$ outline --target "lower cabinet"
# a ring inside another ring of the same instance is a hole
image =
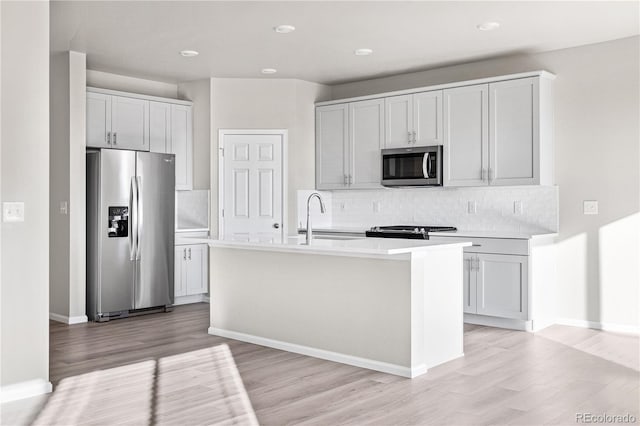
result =
[[[174,287],[175,295],[177,305],[181,303],[178,298],[186,296],[205,295],[208,291],[208,247],[205,243],[195,245],[180,245],[175,247]],[[202,300],[193,300],[195,302]]]

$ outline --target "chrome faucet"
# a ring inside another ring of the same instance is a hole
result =
[[[307,212],[306,235],[306,245],[310,244],[312,240],[312,227],[310,215],[310,203],[313,197],[318,198],[320,205],[320,210],[323,215],[326,212],[324,203],[320,194],[315,192],[308,197],[307,204]]]

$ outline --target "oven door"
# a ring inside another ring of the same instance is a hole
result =
[[[430,146],[428,147],[402,148],[396,149],[382,149],[382,186],[442,186],[442,146]]]

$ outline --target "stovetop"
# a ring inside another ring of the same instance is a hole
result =
[[[375,226],[366,232],[367,237],[397,238],[412,239],[429,239],[429,232],[446,232],[450,231],[452,232],[457,230],[457,228],[448,226],[427,226],[405,225],[400,225],[396,226]]]

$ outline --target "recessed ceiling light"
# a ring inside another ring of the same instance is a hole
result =
[[[494,30],[500,27],[500,23],[498,22],[484,22],[476,26],[478,30],[485,31],[489,31]]]
[[[289,33],[295,31],[295,26],[291,25],[281,25],[274,27],[274,31],[278,33],[284,33],[282,34]]]
[[[263,74],[274,74],[278,71],[276,69],[272,68],[265,68],[261,70],[262,75]]]
[[[180,55],[184,57],[194,57],[200,54],[198,53],[200,52],[193,50],[182,50],[181,52],[180,50]]]
[[[359,48],[354,51],[354,54],[357,56],[367,56],[372,54],[373,52],[373,50],[368,48]]]

